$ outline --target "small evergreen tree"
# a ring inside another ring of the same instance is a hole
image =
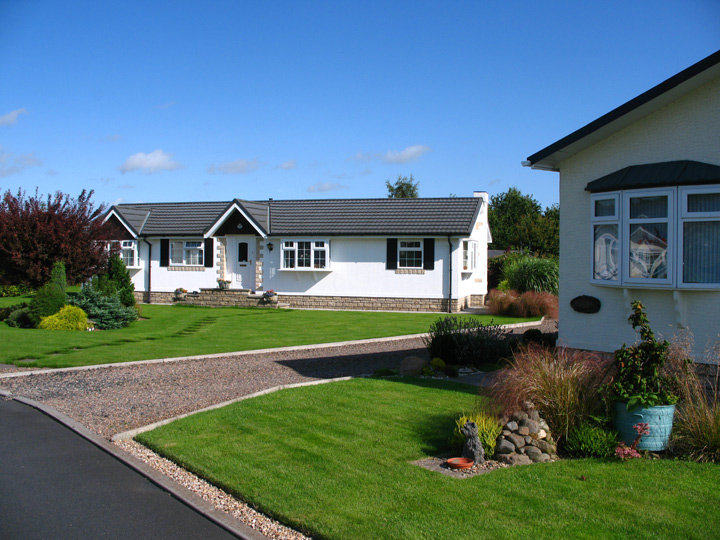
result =
[[[64,291],[54,282],[48,282],[39,289],[33,298],[29,307],[29,317],[35,327],[39,324],[42,318],[56,314],[67,302],[67,297]]]
[[[64,292],[66,292],[67,286],[66,272],[65,265],[62,261],[56,261],[53,265],[51,272],[50,278],[50,282],[54,283],[60,289]]]

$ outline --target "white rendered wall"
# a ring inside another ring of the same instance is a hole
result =
[[[489,197],[486,192],[476,192],[476,195],[483,199],[483,203],[480,210],[471,234],[468,239],[478,241],[477,252],[477,264],[476,269],[472,272],[462,272],[462,243],[458,246],[457,259],[453,259],[453,268],[460,272],[454,273],[453,280],[459,278],[456,298],[462,298],[471,295],[486,295],[488,291],[487,286],[487,266],[488,226],[488,211]]]
[[[281,270],[280,265],[281,252],[280,247],[282,239],[278,237],[270,237],[266,243],[271,242],[275,247],[272,252],[265,251],[263,259],[263,288],[267,290],[271,289],[283,294],[303,294],[337,296],[380,297],[397,297],[444,298],[447,294],[447,273],[445,264],[448,252],[447,239],[440,237],[435,239],[435,266],[433,270],[425,270],[420,274],[404,274],[385,269],[386,249],[386,238],[382,237],[339,237],[323,238],[330,241],[330,252],[331,268],[325,271]]]
[[[688,95],[560,164],[560,202],[561,212],[560,235],[560,301],[559,342],[570,347],[610,352],[635,341],[635,334],[627,322],[630,300],[640,300],[645,304],[650,322],[655,332],[669,339],[680,330],[680,325],[686,325],[695,336],[696,352],[702,350],[709,340],[716,339],[720,331],[717,314],[720,310],[720,291],[681,291],[633,288],[627,289],[591,284],[590,193],[584,190],[587,183],[627,166],[678,160],[692,160],[720,165],[720,79],[715,79]],[[570,299],[581,295],[597,297],[603,304],[597,314],[579,314],[569,306]]]

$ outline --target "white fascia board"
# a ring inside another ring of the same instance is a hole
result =
[[[267,238],[268,235],[257,226],[255,220],[249,215],[237,203],[233,202],[232,204],[204,235],[204,238],[208,238],[214,235],[217,230],[224,222],[232,212],[233,210],[237,210],[252,226],[262,238]]]
[[[107,214],[103,220],[103,224],[106,223],[109,218],[113,215],[117,218],[133,237],[133,238],[137,239],[138,237],[137,233],[134,230],[121,215],[112,208]]]

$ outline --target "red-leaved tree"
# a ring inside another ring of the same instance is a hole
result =
[[[108,253],[103,242],[98,242],[103,236],[104,227],[99,216],[106,210],[103,203],[97,209],[91,201],[93,190],[83,190],[76,199],[59,191],[45,198],[36,191],[34,196],[27,197],[25,191],[19,189],[15,196],[9,190],[4,193],[0,202],[0,284],[24,284],[33,288],[38,288],[49,280],[53,264],[57,261],[64,262],[68,282],[76,284],[98,272],[107,263]]]

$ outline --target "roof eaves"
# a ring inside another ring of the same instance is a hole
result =
[[[111,214],[115,216],[128,230],[136,239],[139,235],[138,232],[133,228],[116,208],[114,205],[108,211],[103,219],[103,224],[110,218]]]

